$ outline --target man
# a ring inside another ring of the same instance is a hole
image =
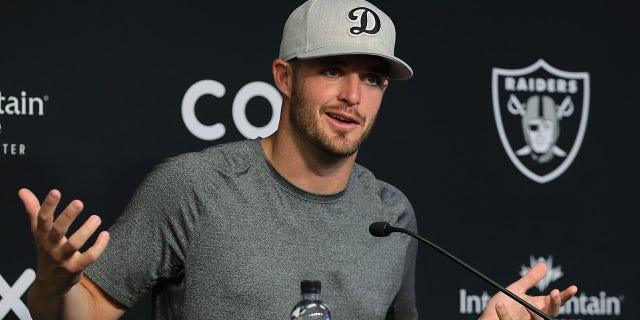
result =
[[[38,254],[37,278],[28,295],[29,307],[35,318],[94,319],[116,319],[142,295],[152,290],[155,319],[285,319],[298,298],[299,280],[312,278],[323,281],[323,297],[336,319],[417,319],[414,289],[416,242],[408,237],[375,238],[368,235],[367,226],[374,221],[384,221],[416,231],[416,220],[410,203],[399,190],[380,180],[355,161],[358,149],[372,127],[390,79],[409,79],[413,72],[407,64],[394,56],[395,30],[391,21],[382,11],[364,0],[309,0],[294,11],[285,24],[279,58],[272,63],[273,79],[283,98],[279,129],[269,137],[219,145],[198,152],[172,157],[155,168],[138,189],[126,210],[109,231],[100,232],[94,244],[82,254],[78,251],[99,226],[100,218],[92,215],[69,239],[65,235],[82,208],[80,200],[73,200],[54,221],[54,213],[62,194],[53,189],[41,203],[27,188],[19,192],[30,219]],[[525,309],[502,295],[495,295],[482,319],[535,319]],[[559,307],[576,293],[574,285],[562,292],[555,290],[549,296],[529,297],[534,304],[551,314],[557,314]],[[509,288],[522,295],[545,274],[541,264]]]

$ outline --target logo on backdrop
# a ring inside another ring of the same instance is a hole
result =
[[[19,95],[7,95],[0,90],[0,157],[25,156],[27,148],[25,144],[16,142],[6,136],[11,136],[10,132],[12,125],[19,126],[15,120],[25,117],[36,117],[45,115],[45,104],[50,98],[46,95],[43,97],[29,96],[26,91],[21,91]]]
[[[571,319],[581,320],[582,319],[613,319],[611,317],[622,318],[622,304],[624,300],[624,295],[613,296],[609,295],[603,290],[599,290],[596,295],[589,295],[587,290],[581,288],[579,293],[560,308],[558,320]],[[547,272],[545,276],[536,286],[539,291],[538,293],[529,291],[528,294],[532,295],[549,294],[546,290],[557,287],[551,284],[565,275],[560,265],[555,266],[553,256],[535,258],[532,254],[529,260],[529,265],[521,265],[520,276],[525,274],[538,263],[544,263],[547,268]],[[459,312],[462,316],[471,314],[480,315],[488,303],[492,295],[485,291],[480,294],[474,294],[469,289],[459,289]]]
[[[282,98],[279,92],[272,86],[266,82],[258,81],[254,81],[243,86],[235,95],[231,109],[234,123],[239,132],[246,138],[251,139],[258,137],[265,137],[274,132],[277,128],[280,115],[280,109]],[[181,111],[184,124],[191,133],[199,139],[208,141],[220,139],[226,134],[226,128],[222,123],[218,123],[211,125],[205,125],[197,118],[195,110],[197,101],[205,95],[209,95],[219,98],[223,97],[226,92],[225,86],[216,80],[206,79],[197,82],[190,86],[185,93],[182,100]],[[250,100],[257,97],[265,98],[269,103],[272,109],[272,117],[266,125],[261,127],[256,127],[248,120],[246,112],[247,106]]]
[[[554,257],[550,256],[546,259],[542,257],[536,259],[533,255],[530,258],[530,266],[521,265],[520,276],[523,276],[530,271],[532,267],[539,263],[544,263],[547,268],[547,272],[544,278],[535,285],[541,291],[539,292],[544,292],[547,287],[549,287],[550,283],[555,281],[562,277],[563,273],[560,266],[554,267],[553,264],[553,258]]]
[[[571,72],[559,70],[541,59],[529,66],[521,69],[506,69],[494,68],[492,72],[492,92],[494,115],[499,135],[504,148],[510,159],[519,171],[532,180],[541,183],[549,182],[564,173],[576,157],[584,137],[588,119],[590,96],[590,75],[586,72]]]
[[[36,276],[34,269],[27,268],[12,286],[0,274],[0,319],[4,319],[7,314],[11,311],[20,319],[31,319],[30,313],[28,309],[21,298],[35,280]]]

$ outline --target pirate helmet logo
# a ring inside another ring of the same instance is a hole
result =
[[[589,105],[589,74],[584,72],[565,72],[552,67],[543,60],[539,60],[531,66],[521,69],[493,69],[492,82],[494,114],[498,131],[504,148],[512,162],[525,176],[539,183],[545,183],[558,177],[566,170],[575,158],[583,139],[588,117]]]

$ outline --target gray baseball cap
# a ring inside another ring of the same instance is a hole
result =
[[[331,56],[361,54],[378,56],[384,58],[389,64],[389,78],[400,80],[410,78],[413,74],[411,67],[400,59],[394,56],[395,38],[395,27],[391,19],[383,12],[375,6],[365,0],[308,0],[292,12],[285,24],[280,49],[279,58],[287,61],[294,58],[307,59]]]

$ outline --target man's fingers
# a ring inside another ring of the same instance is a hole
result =
[[[554,317],[559,313],[559,310],[562,304],[560,292],[558,289],[555,289],[550,292],[549,296],[550,300],[547,312],[546,313]]]
[[[18,195],[24,206],[29,218],[31,226],[31,231],[34,232],[37,226],[37,220],[38,212],[40,209],[40,203],[36,196],[29,189],[25,188],[21,188],[18,193]]]
[[[56,218],[54,222],[49,236],[52,241],[56,242],[66,235],[71,225],[75,220],[83,208],[83,204],[80,200],[75,200],[70,203],[60,215]]]
[[[547,271],[545,263],[538,263],[529,270],[525,275],[515,282],[510,285],[509,288],[511,291],[521,293],[523,294],[532,287],[536,285],[541,279],[543,279]]]
[[[109,233],[106,231],[102,231],[98,236],[94,244],[89,248],[79,257],[78,264],[83,270],[92,263],[96,261],[104,251],[108,244],[110,237]]]
[[[505,304],[502,302],[498,302],[495,306],[496,313],[497,313],[500,320],[512,320],[512,318],[509,313],[507,309]]]
[[[101,223],[101,219],[96,215],[91,215],[79,229],[70,236],[63,246],[61,253],[64,256],[70,256],[80,249],[97,229]]]
[[[54,213],[57,206],[61,198],[61,193],[57,190],[54,189],[49,192],[45,198],[38,212],[37,223],[37,230],[41,232],[48,232],[52,226]]]
[[[563,305],[569,300],[576,294],[578,290],[577,286],[573,285],[571,285],[566,289],[561,292],[560,293],[561,304]]]

